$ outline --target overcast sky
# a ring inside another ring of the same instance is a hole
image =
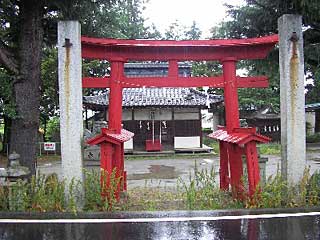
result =
[[[181,25],[191,26],[191,25],[194,20],[203,32],[203,37],[208,37],[210,28],[216,25],[226,17],[226,7],[222,4],[226,3],[234,5],[238,5],[243,3],[243,0],[148,0],[150,1],[146,4],[146,8],[143,14],[147,20],[147,24],[150,25],[153,23],[156,25],[157,29],[163,32],[170,24],[176,20],[178,20]]]

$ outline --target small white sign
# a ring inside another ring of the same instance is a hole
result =
[[[56,149],[56,144],[53,142],[45,142],[44,145],[44,150],[47,151],[55,151]]]

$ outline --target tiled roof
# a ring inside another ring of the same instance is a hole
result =
[[[219,95],[215,95],[211,94],[208,95],[200,91],[190,88],[123,88],[123,96],[122,107],[132,107],[155,106],[163,107],[168,106],[174,106],[193,107],[198,106],[204,108],[210,103],[217,103],[223,101],[223,97]],[[109,103],[108,97],[109,91],[108,89],[107,92],[103,94],[96,96],[85,96],[83,101],[85,105],[97,107],[102,107],[107,106]]]

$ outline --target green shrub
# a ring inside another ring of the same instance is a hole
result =
[[[59,181],[56,174],[52,174],[47,176],[38,174],[40,175],[37,177],[33,176],[30,182],[29,187],[29,210],[33,211],[42,212],[60,212],[65,210],[66,205],[65,196],[64,197],[65,191],[65,183]]]
[[[121,182],[121,178],[116,178],[116,170],[115,168],[109,177],[107,172],[103,171],[99,172],[92,170],[91,172],[87,171],[85,173],[84,189],[85,193],[84,202],[84,211],[114,211],[117,207],[117,200],[120,198],[116,194],[118,190],[122,187],[120,186]],[[101,179],[104,179],[103,184],[101,189]],[[105,193],[101,197],[101,190]]]
[[[9,206],[8,195],[9,195],[8,191],[9,189],[3,186],[0,186],[0,211],[5,211],[9,210]]]
[[[54,117],[50,119],[47,124],[46,135],[46,141],[51,141],[54,139],[52,139],[55,134],[59,132],[60,126],[60,118],[58,117]]]
[[[29,189],[30,185],[25,181],[19,180],[9,188],[8,193],[8,201],[9,211],[26,211],[29,209],[30,203],[30,198]]]
[[[84,192],[85,192],[84,205],[84,210],[87,211],[99,211],[104,208],[103,207],[103,201],[101,195],[100,175],[97,171],[91,170],[93,171],[85,171]]]
[[[309,179],[306,191],[306,200],[308,205],[315,206],[319,206],[320,204],[320,172],[318,171],[316,171]]]
[[[11,184],[10,187],[6,186],[0,186],[0,211],[29,211],[44,212],[51,211],[57,212],[65,210],[64,187],[64,182],[59,182],[56,175],[55,174],[45,177],[43,174],[38,177],[32,177],[30,182],[19,180],[15,183]]]
[[[45,212],[49,211],[53,212],[65,211],[65,207],[64,186],[65,186],[64,182],[58,181],[57,176],[55,174],[45,177],[44,175],[40,175],[37,177],[33,176],[29,182],[21,180],[19,180],[9,186],[0,186],[0,211],[28,211]]]
[[[190,173],[189,182],[186,182],[179,178],[179,184],[181,184],[184,191],[182,195],[185,197],[186,207],[191,210],[215,209],[232,208],[236,208],[243,207],[240,202],[232,198],[231,193],[225,191],[221,191],[218,186],[216,182],[217,173],[215,172],[213,168],[209,171],[206,169],[199,171],[195,163],[194,173],[194,177],[192,178]]]
[[[30,182],[19,180],[8,187],[0,186],[0,211],[8,211],[65,212],[66,211],[75,213],[79,211],[78,207],[79,197],[84,197],[83,211],[104,211],[127,210],[149,210],[147,211],[170,209],[170,210],[185,209],[195,210],[210,209],[244,208],[267,208],[298,207],[319,206],[320,202],[320,171],[316,172],[311,176],[308,168],[306,169],[302,178],[298,184],[294,186],[283,179],[279,172],[274,176],[269,177],[264,186],[259,187],[253,198],[248,198],[241,202],[233,198],[231,191],[221,191],[216,181],[217,174],[213,169],[209,170],[199,170],[195,163],[194,173],[189,175],[189,179],[185,181],[180,178],[178,181],[177,189],[172,190],[161,189],[160,184],[158,188],[150,188],[146,187],[128,191],[128,195],[124,202],[116,193],[120,187],[121,179],[116,177],[115,169],[109,177],[105,172],[89,171],[85,171],[84,188],[80,186],[79,182],[73,181],[67,187],[64,181],[59,181],[56,174],[46,176],[38,174],[38,177],[33,177]],[[101,179],[107,179],[101,189]],[[65,192],[67,189],[69,198],[65,200]],[[100,195],[103,188],[104,196]],[[84,189],[84,195],[79,194]]]
[[[277,155],[281,153],[281,145],[277,143],[269,143],[267,144],[259,144],[258,147],[259,153],[263,155]]]
[[[270,176],[263,188],[261,188],[261,191],[256,194],[253,201],[247,200],[246,207],[251,208],[270,208],[293,207],[297,207],[318,206],[320,203],[320,173],[317,172],[310,176],[309,168],[306,168],[304,172],[303,176],[297,185],[293,185],[284,180],[279,172],[274,176]]]

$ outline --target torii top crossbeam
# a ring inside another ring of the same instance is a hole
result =
[[[271,36],[247,39],[229,39],[207,40],[187,40],[183,41],[165,40],[134,40],[104,39],[98,38],[82,37],[82,56],[85,58],[102,59],[106,59],[111,61],[116,60],[128,61],[129,60],[160,60],[164,61],[173,60],[187,61],[189,60],[200,61],[204,60],[208,61],[213,60],[221,60],[227,57],[233,57],[238,60],[245,59],[260,59],[265,58],[268,53],[278,41],[278,35],[271,35]]]

